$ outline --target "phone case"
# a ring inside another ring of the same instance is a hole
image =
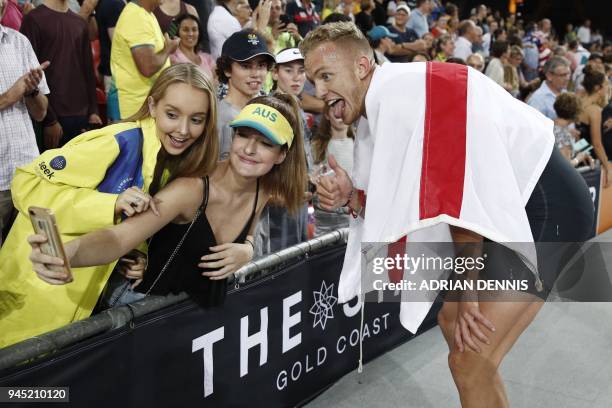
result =
[[[71,275],[69,264],[64,249],[54,215],[49,209],[38,207],[29,207],[28,211],[34,230],[38,234],[45,235],[47,238],[47,243],[41,245],[41,250],[44,254],[64,259],[65,266],[49,266],[49,269],[56,271],[66,271]]]

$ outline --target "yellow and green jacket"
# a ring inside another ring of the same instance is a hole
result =
[[[30,164],[17,169],[11,188],[14,205],[19,213],[6,241],[0,250],[0,348],[43,333],[89,316],[99,297],[115,264],[84,268],[73,268],[74,281],[65,285],[49,285],[37,277],[28,258],[31,249],[26,239],[33,231],[28,215],[28,207],[35,206],[49,208],[54,212],[63,242],[68,242],[86,233],[113,225],[115,221],[114,208],[119,193],[132,186],[138,186],[147,192],[151,183],[158,154],[161,145],[158,137],[154,120],[149,118],[142,121],[115,124],[82,134],[61,148],[46,151]]]

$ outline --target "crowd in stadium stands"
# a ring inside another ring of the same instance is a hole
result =
[[[608,158],[612,153],[612,107],[610,103],[610,82],[612,78],[612,45],[588,19],[576,27],[569,23],[563,32],[555,32],[550,20],[526,21],[519,16],[481,5],[471,10],[460,10],[454,3],[435,0],[361,0],[218,0],[216,5],[209,0],[141,0],[130,2],[122,0],[25,0],[0,0],[0,224],[5,240],[17,213],[28,210],[11,193],[11,184],[17,169],[30,163],[47,150],[78,145],[82,133],[122,121],[139,121],[147,107],[149,93],[163,71],[176,64],[195,64],[211,82],[217,99],[206,112],[213,114],[221,162],[230,156],[235,130],[232,121],[254,97],[277,93],[292,95],[299,102],[303,149],[310,183],[328,171],[327,158],[331,153],[345,169],[351,170],[354,129],[332,116],[306,77],[303,58],[298,47],[302,39],[318,25],[352,20],[369,40],[377,63],[433,61],[468,65],[487,76],[513,95],[553,120],[557,145],[574,166],[601,166],[604,186],[611,182]],[[251,241],[255,257],[299,243],[317,234],[348,226],[349,208],[331,213],[319,208],[311,187],[305,189],[297,214],[273,198],[260,216]],[[174,168],[159,169],[155,166],[154,182],[163,187]],[[133,258],[115,269],[134,278],[138,263]],[[55,162],[41,174],[49,179],[67,164]],[[149,191],[142,186],[131,197],[149,198]],[[124,215],[131,216],[149,207],[144,206]],[[76,187],[96,188],[95,184],[84,186],[74,182]],[[63,157],[63,150],[51,156]],[[130,198],[123,192],[119,200]],[[96,162],[97,157],[82,158]]]

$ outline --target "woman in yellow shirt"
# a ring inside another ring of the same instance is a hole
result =
[[[209,177],[185,177],[172,181],[155,196],[159,203],[159,217],[150,210],[129,219],[118,225],[87,234],[66,244],[67,257],[72,266],[86,266],[110,262],[126,253],[145,239],[151,237],[149,262],[141,284],[125,299],[118,295],[120,303],[128,303],[150,294],[163,295],[185,291],[202,307],[217,306],[223,303],[227,289],[227,277],[251,259],[254,247],[252,237],[259,215],[268,201],[273,199],[295,214],[303,204],[303,193],[306,183],[306,167],[303,146],[303,127],[297,98],[286,93],[253,98],[230,124],[234,131],[228,160],[221,161]],[[40,279],[51,283],[66,284],[68,279],[65,273],[49,270],[47,265],[62,263],[62,259],[46,256],[40,252],[38,245],[47,239],[41,235],[33,235],[29,239],[34,249],[30,257]]]
[[[85,271],[74,271],[74,281],[69,285],[53,286],[40,280],[32,271],[28,256],[30,250],[25,238],[33,232],[27,213],[29,206],[45,207],[54,210],[63,241],[69,241],[91,231],[113,225],[123,216],[130,216],[156,206],[147,193],[153,194],[168,182],[178,177],[189,176],[203,177],[210,173],[216,164],[218,153],[218,138],[216,134],[216,97],[210,81],[194,64],[179,64],[164,70],[154,84],[140,110],[127,121],[82,134],[60,149],[48,150],[29,165],[17,169],[11,188],[14,202],[19,214],[0,253],[0,347],[5,346],[89,316],[114,266],[114,262]]]

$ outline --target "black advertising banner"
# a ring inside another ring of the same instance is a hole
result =
[[[337,302],[337,287],[345,246],[340,246],[316,254],[230,293],[223,308],[204,310],[189,301],[159,311],[136,320],[133,326],[113,331],[79,344],[43,361],[0,379],[0,386],[68,386],[71,405],[93,407],[158,407],[229,406],[278,407],[294,406],[308,399],[356,367],[358,363],[361,308],[357,298],[343,305]],[[413,337],[399,323],[399,302],[373,303],[367,302],[364,311],[363,340],[364,361],[369,360]],[[431,327],[435,320],[433,310],[422,327]]]
[[[594,204],[595,212],[595,218],[594,223],[590,237],[594,237],[597,233],[597,228],[599,216],[600,200],[601,200],[600,193],[600,186],[601,170],[599,166],[596,169],[583,172],[580,173],[584,179],[588,187]]]

